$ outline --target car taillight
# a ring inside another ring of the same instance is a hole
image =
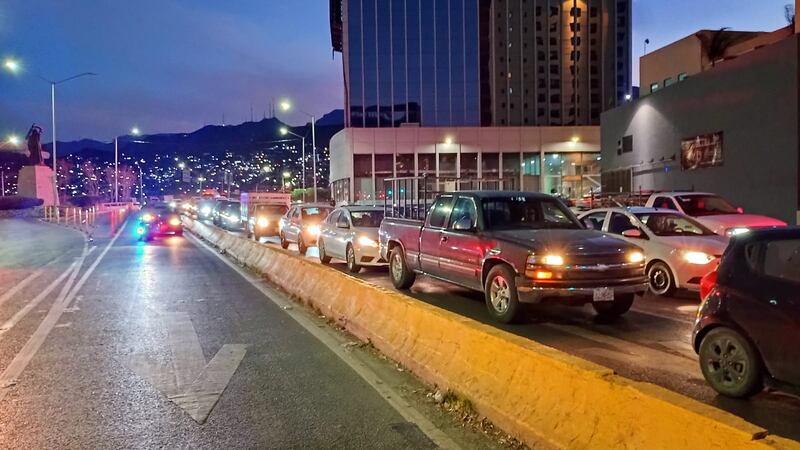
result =
[[[717,271],[715,270],[702,277],[700,284],[700,293],[701,299],[705,299],[717,284]]]

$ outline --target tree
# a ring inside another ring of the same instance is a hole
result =
[[[99,171],[93,162],[87,160],[82,164],[81,168],[83,179],[84,193],[90,197],[98,197],[100,192],[100,175]]]
[[[796,14],[795,7],[793,4],[786,4],[784,7],[784,15],[786,20],[789,25],[794,26],[795,24],[795,18]]]
[[[701,35],[700,38],[703,45],[704,53],[713,68],[716,64],[716,63],[724,58],[727,51],[734,42],[733,35],[729,32],[730,28],[728,27],[723,27],[711,34],[710,38],[706,35]]]
[[[73,184],[74,176],[72,163],[64,159],[57,159],[57,170],[58,174],[57,181],[57,185],[60,199],[63,201],[65,197],[72,193],[67,191],[69,186]]]

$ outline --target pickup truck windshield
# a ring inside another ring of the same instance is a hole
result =
[[[484,222],[487,229],[503,230],[524,229],[541,229],[556,228],[579,229],[584,228],[558,200],[520,196],[516,197],[486,198],[482,200],[482,206],[484,217]]]
[[[707,195],[682,195],[676,197],[685,214],[692,216],[707,216],[714,215],[737,214],[739,213],[737,209],[722,197]]]

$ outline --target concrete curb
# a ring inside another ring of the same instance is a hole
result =
[[[617,375],[609,369],[427,304],[401,294],[374,286],[325,266],[312,263],[278,248],[259,244],[185,218],[188,229],[227,252],[235,260],[260,273],[271,282],[309,306],[328,316],[363,341],[370,342],[381,352],[402,364],[427,383],[457,392],[470,400],[478,411],[506,431],[532,445],[544,441],[555,447],[572,449],[597,448],[697,449],[702,448],[800,449],[800,443],[768,435],[767,431],[733,415],[651,384],[633,381]]]

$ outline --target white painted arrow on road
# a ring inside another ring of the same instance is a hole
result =
[[[194,420],[201,424],[205,422],[242,360],[246,352],[246,344],[225,344],[207,364],[196,332],[188,314],[183,312],[160,313],[168,335],[168,341],[172,357],[171,364],[159,364],[147,355],[133,355],[130,366],[133,371],[147,380],[170,400],[186,411]]]

